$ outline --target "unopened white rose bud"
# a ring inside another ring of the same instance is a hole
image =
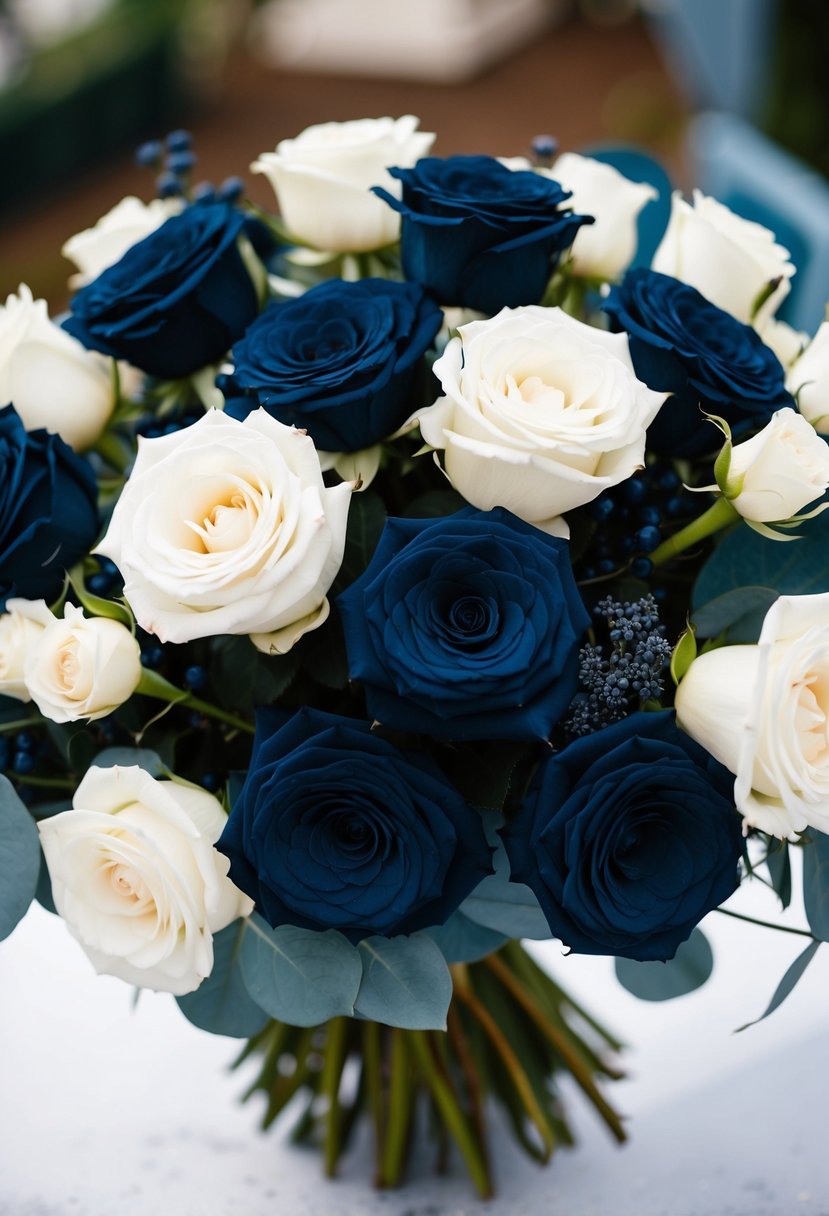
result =
[[[34,300],[29,287],[21,285],[17,294],[10,294],[0,309],[0,404],[13,404],[27,431],[43,428],[58,435],[75,450],[81,451],[92,445],[106,426],[115,405],[115,390],[111,360],[89,350],[49,318],[45,300]]]
[[[101,617],[87,618],[79,607],[66,604],[63,619],[54,617],[42,632],[26,658],[24,677],[29,693],[43,715],[54,722],[69,722],[83,719],[92,720],[105,716],[129,699],[136,689],[142,675],[139,645],[127,627],[115,620]]]
[[[577,214],[594,216],[595,223],[579,229],[572,248],[573,272],[578,275],[602,278],[607,280],[619,278],[631,263],[637,249],[637,218],[644,206],[658,195],[651,185],[631,181],[612,166],[591,158],[572,153],[563,153],[551,169],[539,169],[539,173],[560,183],[572,196],[566,204]]]
[[[793,409],[787,407],[776,412],[758,435],[733,447],[727,481],[737,492],[725,494],[736,511],[749,521],[762,523],[789,520],[810,503],[821,497],[829,487],[829,445],[817,435],[812,425]]]
[[[753,322],[759,330],[776,311],[790,289],[789,280],[795,272],[787,250],[777,243],[771,231],[738,215],[716,200],[695,190],[692,205],[686,202],[679,191],[674,194],[669,225],[652,261],[652,269],[676,278],[693,287],[718,307],[745,323]],[[755,313],[756,305],[773,282],[774,286]]]
[[[389,117],[310,126],[294,139],[281,140],[274,152],[264,153],[251,165],[253,171],[265,174],[276,194],[283,220],[291,235],[320,250],[351,253],[372,251],[394,242],[399,234],[400,216],[370,190],[379,185],[399,197],[400,184],[387,173],[389,167],[410,167],[428,153],[435,135],[417,131],[418,119],[409,115],[394,120]]]
[[[55,619],[43,600],[31,601],[20,599],[10,599],[6,605],[7,611],[0,616],[0,694],[26,703],[32,699],[24,678],[24,671],[26,659],[35,646],[45,627]]]
[[[799,410],[820,433],[829,435],[829,322],[823,322],[814,338],[788,372],[786,386],[797,398]]]
[[[133,196],[127,196],[97,221],[95,225],[69,238],[62,247],[62,254],[77,265],[78,273],[70,278],[70,287],[77,289],[91,282],[100,274],[121,259],[128,249],[148,236],[184,206],[182,199],[154,199],[148,204]]]

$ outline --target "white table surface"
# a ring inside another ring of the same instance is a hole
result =
[[[630,1143],[620,1151],[574,1091],[570,1105],[581,1144],[557,1154],[551,1167],[541,1170],[514,1150],[497,1124],[493,1145],[500,1196],[485,1207],[476,1202],[460,1167],[439,1183],[429,1174],[430,1154],[423,1150],[404,1189],[383,1195],[371,1191],[368,1136],[345,1157],[337,1183],[322,1181],[316,1156],[288,1145],[279,1129],[263,1135],[256,1129],[260,1106],[236,1102],[250,1074],[226,1071],[238,1044],[198,1031],[187,1023],[170,997],[144,992],[135,1010],[131,988],[112,978],[98,978],[59,920],[36,906],[0,948],[0,1216],[474,1216],[753,1216],[829,1216],[829,945],[819,953],[789,1001],[765,1023],[735,1036],[733,1028],[760,1014],[785,968],[805,944],[802,938],[764,931],[713,913],[704,924],[715,947],[715,974],[704,988],[674,1002],[643,1004],[619,988],[608,959],[564,958],[555,943],[538,947],[538,956],[632,1046],[624,1058],[631,1078],[608,1088],[617,1107],[630,1117]],[[771,895],[762,889],[740,892],[732,905],[757,916],[775,916]],[[787,913],[787,923],[804,924],[802,908]]]

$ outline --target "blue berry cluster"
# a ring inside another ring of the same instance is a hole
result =
[[[219,201],[234,204],[240,200],[246,188],[243,179],[237,176],[228,177],[218,188],[209,182],[200,182],[190,191],[191,174],[199,160],[193,149],[192,135],[184,130],[176,130],[167,135],[163,141],[154,140],[143,143],[136,151],[135,160],[141,166],[157,171],[156,186],[157,195],[161,198],[182,197],[191,198],[194,203]]]
[[[588,508],[588,512],[597,525],[596,532],[584,556],[579,573],[580,581],[609,577],[623,570],[628,571],[636,578],[647,579],[654,568],[648,555],[658,547],[665,531],[673,531],[676,525],[699,510],[700,504],[683,488],[679,476],[666,461],[652,465],[595,499]]]
[[[564,725],[570,738],[583,737],[623,718],[649,701],[658,701],[664,689],[664,673],[670,662],[671,648],[665,637],[665,627],[660,623],[657,604],[653,596],[647,595],[634,602],[619,602],[608,596],[593,609],[598,624],[603,622],[609,643],[588,644],[581,649],[579,679],[583,690],[575,697]]]

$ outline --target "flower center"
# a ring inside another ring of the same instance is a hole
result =
[[[824,683],[817,675],[810,675],[796,685],[797,695],[795,714],[795,726],[804,758],[811,765],[818,766],[824,764],[829,753],[829,721],[824,707],[829,701]]]

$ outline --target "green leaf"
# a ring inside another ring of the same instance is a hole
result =
[[[527,756],[529,750],[526,743],[491,739],[481,742],[456,744],[442,749],[437,759],[452,783],[465,800],[475,806],[499,812],[503,807],[512,775],[518,763]]]
[[[44,854],[41,852],[39,872],[34,896],[44,909],[57,916],[57,910],[53,900],[51,880]]]
[[[689,625],[682,634],[672,652],[670,663],[670,675],[677,686],[690,667],[697,655],[697,647],[694,627]]]
[[[6,777],[0,775],[0,941],[11,933],[27,911],[35,895],[39,877],[41,853],[37,829],[31,816]]]
[[[713,955],[710,945],[701,930],[694,929],[689,939],[679,946],[673,959],[666,962],[652,961],[641,962],[625,958],[615,958],[615,970],[617,979],[627,990],[640,999],[654,1002],[672,999],[690,993],[706,982],[713,969]]]
[[[829,511],[803,523],[800,541],[783,547],[779,542],[768,540],[745,526],[739,527],[725,536],[701,570],[692,595],[694,607],[704,605],[729,591],[746,587],[764,587],[783,595],[829,592]]]
[[[713,638],[728,630],[728,641],[732,643],[757,642],[766,613],[778,597],[778,592],[770,587],[756,586],[744,586],[728,591],[693,611],[693,621],[697,634],[704,638]]]
[[[69,581],[82,607],[89,616],[114,619],[128,628],[132,628],[133,618],[131,613],[124,603],[108,600],[91,592],[86,588],[81,568],[77,567],[69,576]]]
[[[402,512],[403,516],[409,518],[436,518],[448,516],[469,505],[465,499],[456,491],[449,489],[444,490],[430,490],[418,496],[408,503]]]
[[[815,941],[810,943],[789,967],[780,982],[768,1006],[760,1017],[737,1028],[738,1033],[763,1020],[776,1010],[790,994],[802,976],[822,942]]]
[[[458,908],[444,925],[430,928],[424,931],[437,944],[448,963],[476,961],[498,949],[509,939],[503,934],[474,922]]]
[[[771,845],[766,860],[772,885],[780,900],[783,910],[791,904],[792,890],[792,879],[790,858],[788,842],[775,840]]]
[[[234,636],[225,636],[216,641],[212,646],[213,661],[211,673],[213,685],[219,691],[223,708],[236,713],[248,713],[253,709],[257,666],[257,651],[248,637]]]
[[[329,595],[331,599],[357,579],[367,567],[384,527],[386,519],[386,510],[380,497],[371,489],[353,495],[350,504],[344,554],[339,573]]]
[[[365,1018],[393,1026],[415,1030],[444,1029],[453,987],[446,959],[436,943],[423,932],[412,935],[389,938],[374,936],[362,940],[357,948],[362,957],[363,973],[354,1009]]]
[[[272,930],[262,918],[255,914],[246,921],[240,956],[243,983],[252,999],[272,1017],[296,1026],[313,1026],[340,1015],[353,1014],[362,974],[361,961],[356,949],[338,932],[331,930],[321,932],[285,925]]]
[[[190,1022],[207,1032],[239,1038],[248,1038],[258,1033],[268,1020],[268,1015],[251,997],[243,981],[240,960],[242,943],[246,932],[245,919],[239,919],[213,936],[214,963],[212,971],[195,992],[175,998],[179,1007]]]
[[[500,816],[489,814],[484,816],[487,837],[495,849],[493,860],[494,873],[481,881],[470,896],[461,904],[460,911],[474,923],[512,938],[549,939],[552,935],[547,921],[533,892],[524,884],[510,881],[510,866],[506,851],[497,830],[502,821]]]
[[[803,861],[803,884],[805,909],[808,923],[813,935],[822,941],[829,941],[829,836],[811,829],[808,835],[804,837]]]
[[[336,613],[332,615],[325,624],[305,636],[300,643],[299,660],[301,665],[317,682],[330,689],[339,690],[345,688],[348,682],[348,663],[344,637],[340,621]]]

